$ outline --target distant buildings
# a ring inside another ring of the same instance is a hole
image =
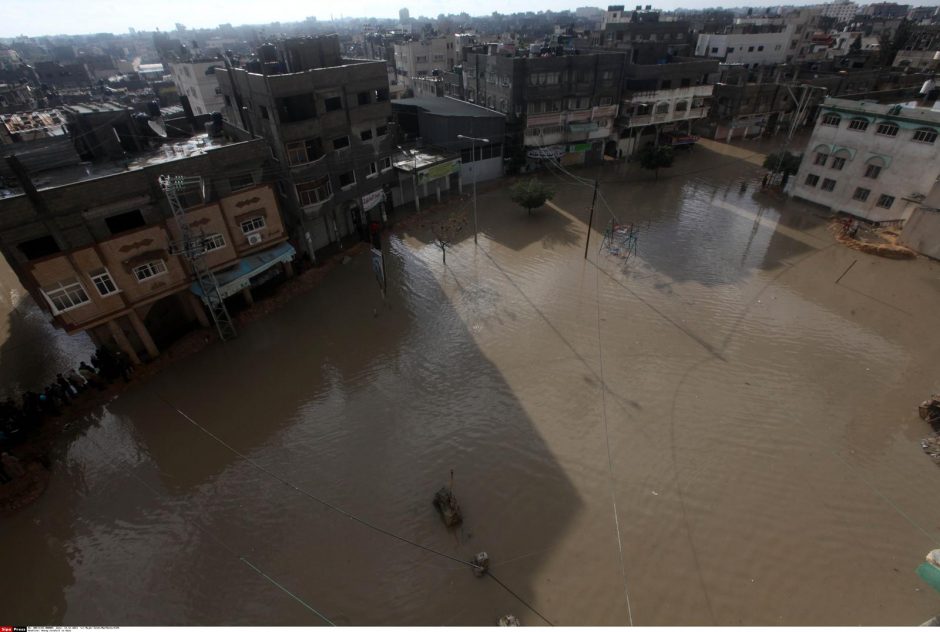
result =
[[[736,63],[754,67],[761,65],[772,65],[784,63],[787,59],[790,30],[782,26],[775,29],[756,29],[736,28],[733,32],[716,34],[699,34],[695,51],[696,56],[718,59],[726,63]]]
[[[874,222],[906,220],[916,207],[921,206],[940,176],[940,162],[937,157],[940,128],[940,112],[927,108],[902,105],[889,105],[829,98],[822,106],[811,138],[792,189],[793,195],[827,207],[835,212],[841,212]]]
[[[393,44],[395,72],[398,79],[404,84],[407,89],[414,91],[414,79],[438,76],[443,72],[452,70],[456,62],[455,39],[454,35],[441,35]]]
[[[821,5],[821,15],[834,18],[837,23],[845,23],[851,21],[859,10],[859,6],[850,0],[844,0]]]

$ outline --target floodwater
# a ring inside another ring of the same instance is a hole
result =
[[[478,247],[467,234],[447,255],[447,266],[421,229],[403,231],[388,243],[389,292],[383,304],[366,255],[340,267],[315,290],[240,332],[240,337],[182,362],[96,411],[87,431],[63,447],[48,490],[39,502],[2,522],[0,609],[9,621],[33,624],[383,624],[490,624],[510,612],[527,624],[594,624],[918,624],[940,611],[938,598],[913,573],[925,554],[940,545],[940,472],[918,447],[927,430],[915,408],[938,384],[940,268],[936,262],[883,260],[836,246],[816,210],[754,191],[760,171],[746,150],[706,144],[654,182],[635,171],[604,168],[595,229],[615,215],[639,227],[637,256],[625,261],[607,252],[596,230],[585,262],[584,243],[591,190],[562,174],[542,176],[559,188],[553,205],[528,214],[509,203],[506,185],[480,187]],[[430,502],[451,471],[466,520],[455,532],[445,529]],[[486,550],[494,577],[476,578],[460,561]]]

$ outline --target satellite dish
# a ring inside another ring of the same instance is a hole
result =
[[[167,138],[167,133],[165,124],[164,120],[162,116],[157,116],[159,117],[152,118],[148,120],[148,125],[152,131],[162,138]]]

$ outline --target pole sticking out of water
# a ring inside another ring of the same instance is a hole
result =
[[[592,202],[590,210],[589,221],[587,232],[584,258],[588,259],[588,251],[595,207],[598,191],[598,181],[595,177],[594,184]]]

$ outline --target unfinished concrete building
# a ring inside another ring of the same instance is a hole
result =
[[[255,57],[242,66],[217,70],[224,100],[224,116],[228,122],[266,140],[278,163],[281,199],[292,233],[297,236],[312,259],[317,251],[353,235],[363,236],[369,222],[382,219],[395,179],[392,162],[393,143],[390,125],[389,85],[385,62],[342,58],[337,35],[292,39],[262,46]]]

